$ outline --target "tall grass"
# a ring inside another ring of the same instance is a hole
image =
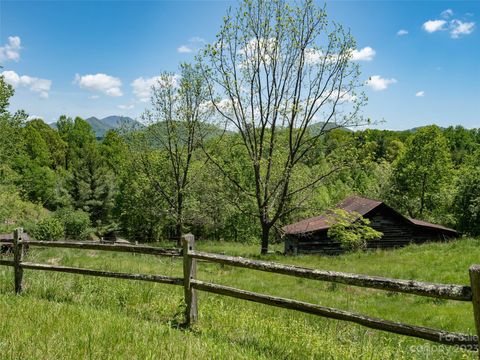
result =
[[[24,276],[24,293],[18,297],[13,294],[13,276],[11,268],[0,267],[0,359],[253,359],[456,359],[475,358],[473,353],[412,338],[368,329],[361,326],[206,293],[199,293],[199,322],[189,331],[178,326],[182,319],[183,299],[182,287],[175,286],[26,270]],[[202,262],[197,265],[200,279],[254,291],[291,298],[362,313],[387,319],[466,333],[475,333],[471,304],[427,298],[322,282]],[[410,246],[399,250],[349,254],[337,257],[307,256],[289,257],[269,255],[270,260],[316,268],[445,283],[468,284],[468,266],[480,262],[480,240],[465,239],[454,242]],[[28,253],[27,260],[31,261],[118,271],[179,276],[182,272],[182,260],[139,255],[81,250],[35,248]],[[202,250],[257,258],[257,247],[237,244],[206,242],[197,245]]]

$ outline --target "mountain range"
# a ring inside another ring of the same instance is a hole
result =
[[[96,117],[90,117],[84,120],[90,124],[97,138],[102,138],[110,130],[118,129],[123,128],[132,128],[140,125],[140,123],[133,119],[129,117],[112,115],[104,118],[100,119]]]
[[[103,138],[108,131],[111,130],[123,128],[132,128],[137,127],[142,125],[139,122],[129,117],[113,115],[100,119],[96,117],[90,117],[84,120],[90,124],[97,138]],[[49,125],[56,128],[56,122]]]
[[[109,130],[125,128],[126,129],[137,129],[143,127],[141,123],[131,118],[126,116],[113,115],[99,119],[93,116],[85,119],[91,126],[97,138],[102,139]],[[309,125],[311,131],[314,135],[321,131],[324,126],[323,121]],[[209,130],[213,133],[209,137],[221,134],[223,130],[213,125],[209,125],[213,128]],[[323,130],[329,130],[337,127],[333,124],[327,124]],[[414,132],[422,127],[412,128],[413,129],[403,130],[406,132]],[[349,132],[354,130],[343,127],[340,128]],[[51,123],[50,126],[56,129],[56,123]],[[162,123],[157,126],[164,126]]]

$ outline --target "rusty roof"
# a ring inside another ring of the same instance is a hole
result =
[[[419,220],[407,218],[397,212],[389,207],[381,201],[366,198],[358,196],[352,196],[347,198],[332,208],[333,209],[341,209],[350,212],[358,213],[363,216],[366,215],[379,206],[383,204],[402,217],[408,222],[416,226],[427,227],[452,232],[456,233],[456,231],[440,225],[433,224]],[[327,216],[327,212],[319,216],[308,218],[292,224],[287,225],[283,228],[284,234],[299,234],[329,229],[332,223],[332,219]]]
[[[423,227],[427,227],[446,231],[453,232],[457,233],[457,231],[455,230],[441,225],[435,224],[420,220],[411,218],[409,218],[407,219],[415,225]]]

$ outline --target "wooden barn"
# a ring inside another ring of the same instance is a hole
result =
[[[384,234],[381,239],[367,242],[367,248],[392,248],[404,246],[411,243],[423,243],[429,241],[442,241],[458,237],[459,235],[455,230],[431,223],[405,217],[381,201],[374,200],[357,196],[352,196],[343,201],[335,207],[350,212],[358,213],[371,221],[370,227]],[[283,227],[286,254],[311,253],[320,253],[334,255],[342,252],[341,243],[329,238],[327,234],[332,222],[331,218],[323,215],[310,218]]]

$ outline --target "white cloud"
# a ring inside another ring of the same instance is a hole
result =
[[[150,78],[146,78],[140,77],[134,80],[131,84],[132,88],[133,88],[133,92],[136,96],[141,102],[146,102],[150,100],[151,93],[152,87],[162,80],[162,76],[155,76]],[[175,87],[180,77],[176,74],[171,77],[172,82]]]
[[[398,36],[403,36],[408,34],[409,33],[408,31],[404,29],[400,29],[397,33]]]
[[[269,64],[272,58],[272,54],[275,49],[277,40],[273,38],[262,38],[258,39],[254,38],[248,41],[242,48],[238,50],[238,54],[243,58],[240,62],[240,67],[245,67],[256,64],[257,58],[260,57],[262,62]],[[312,49],[313,52],[318,52],[321,57],[321,52],[317,50]]]
[[[311,65],[316,64],[320,62],[323,54],[322,53],[320,50],[315,49],[311,48],[307,48],[306,50],[305,48],[305,59],[306,63]]]
[[[177,48],[177,52],[182,53],[190,53],[199,50],[199,48],[205,44],[206,44],[206,40],[198,36],[194,36],[188,40],[188,44],[181,45],[181,46]]]
[[[92,95],[87,98],[94,100],[99,98],[99,95]]]
[[[359,50],[355,49],[351,49],[350,60],[355,61],[369,61],[373,60],[374,56],[376,55],[376,51],[372,47],[367,46]],[[305,59],[306,63],[310,65],[314,65],[319,63],[323,61],[325,56],[321,50],[310,48],[305,49]],[[330,54],[328,61],[335,62],[338,58],[338,54]]]
[[[476,24],[473,22],[464,22],[455,19],[451,21],[450,26],[450,34],[452,38],[458,38],[463,35],[468,35],[472,33]]]
[[[441,12],[441,16],[446,19],[447,19],[453,15],[453,10],[451,9],[447,9]]]
[[[198,36],[195,36],[191,38],[190,37],[189,42],[193,43],[197,43],[206,44],[206,43],[205,39],[202,38]]]
[[[109,96],[116,97],[122,96],[123,94],[121,90],[122,83],[119,78],[100,73],[96,74],[92,74],[80,76],[79,73],[75,75],[74,83],[78,84],[82,88],[92,91],[99,92]]]
[[[422,90],[423,91],[419,91],[414,95],[417,97],[423,97],[425,96],[425,92]]]
[[[429,33],[431,33],[442,30],[446,30],[445,25],[448,23],[444,20],[427,20],[423,25],[423,29]]]
[[[45,119],[41,116],[37,115],[30,115],[27,117],[27,121],[29,121],[37,119],[43,120]]]
[[[117,106],[119,107],[117,108],[124,110],[129,110],[134,108],[134,104],[122,104]]]
[[[423,25],[423,29],[428,32],[431,33],[442,30],[448,30],[450,34],[451,38],[456,39],[462,36],[471,34],[474,30],[475,26],[475,22],[465,22],[458,19],[447,20],[452,17],[454,13],[451,9],[445,9],[440,15],[445,19],[432,20],[426,21]]]
[[[375,91],[382,91],[387,89],[389,85],[396,83],[397,83],[397,80],[393,78],[390,79],[386,78],[382,78],[381,76],[377,75],[372,75],[365,83],[365,85],[369,86],[371,88]]]
[[[177,51],[180,53],[190,53],[194,50],[193,49],[185,45],[183,45],[179,47],[178,46]]]
[[[352,55],[351,60],[356,61],[371,61],[377,52],[372,48],[367,46],[360,50],[355,49],[352,51]]]
[[[0,48],[0,61],[2,62],[10,60],[17,61],[20,59],[21,41],[20,37],[16,36],[11,36],[9,37],[8,38],[8,43],[1,47]]]
[[[157,82],[161,78],[158,76],[155,77],[147,78],[140,77],[134,80],[131,84],[134,93],[140,101],[145,102],[146,102],[150,99],[151,91],[152,86],[157,83]]]
[[[4,71],[0,74],[4,76],[5,82],[11,85],[15,88],[22,87],[28,88],[30,91],[38,93],[41,98],[48,98],[52,82],[51,80],[43,79],[29,76],[25,75],[20,76],[14,71]]]

